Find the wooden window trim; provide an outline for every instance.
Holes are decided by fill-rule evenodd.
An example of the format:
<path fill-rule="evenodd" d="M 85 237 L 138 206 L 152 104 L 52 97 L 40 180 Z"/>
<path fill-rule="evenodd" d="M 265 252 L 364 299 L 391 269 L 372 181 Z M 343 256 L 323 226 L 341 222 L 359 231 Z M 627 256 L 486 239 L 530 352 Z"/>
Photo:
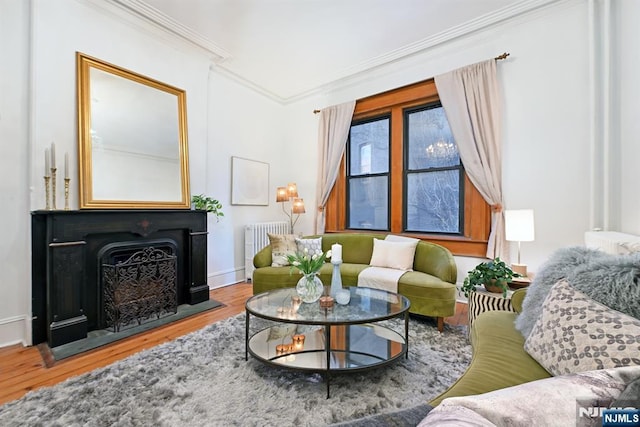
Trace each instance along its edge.
<path fill-rule="evenodd" d="M 390 190 L 391 210 L 390 215 L 391 233 L 404 235 L 436 243 L 448 248 L 454 255 L 484 257 L 486 254 L 491 218 L 490 208 L 465 174 L 465 194 L 464 231 L 462 236 L 455 236 L 419 233 L 403 233 L 403 143 L 403 127 L 393 124 L 402 123 L 404 109 L 429 103 L 439 101 L 434 79 L 424 81 L 369 97 L 357 101 L 353 117 L 354 121 L 391 113 L 391 183 Z M 360 230 L 350 230 L 346 228 L 346 169 L 345 156 L 343 156 L 338 177 L 329 197 L 325 209 L 325 232 L 363 232 Z"/>

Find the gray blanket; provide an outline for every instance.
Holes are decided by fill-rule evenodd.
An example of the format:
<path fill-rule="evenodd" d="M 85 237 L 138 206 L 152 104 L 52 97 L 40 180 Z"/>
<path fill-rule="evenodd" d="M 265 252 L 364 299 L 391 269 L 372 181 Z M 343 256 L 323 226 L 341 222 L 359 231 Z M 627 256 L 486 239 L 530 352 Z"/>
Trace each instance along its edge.
<path fill-rule="evenodd" d="M 568 247 L 556 251 L 544 265 L 540 268 L 528 290 L 523 303 L 523 310 L 516 320 L 515 326 L 525 337 L 529 335 L 541 311 L 542 304 L 550 289 L 558 280 L 566 278 L 571 285 L 595 300 L 607 306 L 636 318 L 640 318 L 640 252 L 627 255 L 612 255 L 596 250 L 583 247 Z"/>

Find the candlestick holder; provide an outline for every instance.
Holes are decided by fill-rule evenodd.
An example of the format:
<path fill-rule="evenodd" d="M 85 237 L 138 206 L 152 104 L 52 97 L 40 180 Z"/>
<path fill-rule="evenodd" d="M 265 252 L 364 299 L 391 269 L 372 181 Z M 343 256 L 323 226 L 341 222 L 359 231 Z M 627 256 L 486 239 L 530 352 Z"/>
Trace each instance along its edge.
<path fill-rule="evenodd" d="M 342 263 L 341 259 L 336 261 L 332 260 L 331 262 L 333 266 L 332 276 L 331 280 L 330 295 L 335 299 L 337 292 L 342 289 L 342 284 L 340 272 L 340 266 Z"/>
<path fill-rule="evenodd" d="M 69 203 L 69 194 L 70 178 L 64 178 L 64 191 L 65 205 L 64 209 L 66 210 L 70 210 Z"/>
<path fill-rule="evenodd" d="M 50 177 L 48 176 L 44 176 L 45 188 L 46 205 L 45 209 L 49 210 L 51 209 L 50 204 Z"/>
<path fill-rule="evenodd" d="M 57 209 L 56 204 L 56 174 L 57 168 L 52 167 L 51 170 L 51 190 L 52 198 L 51 196 L 52 205 L 51 209 L 55 210 Z"/>

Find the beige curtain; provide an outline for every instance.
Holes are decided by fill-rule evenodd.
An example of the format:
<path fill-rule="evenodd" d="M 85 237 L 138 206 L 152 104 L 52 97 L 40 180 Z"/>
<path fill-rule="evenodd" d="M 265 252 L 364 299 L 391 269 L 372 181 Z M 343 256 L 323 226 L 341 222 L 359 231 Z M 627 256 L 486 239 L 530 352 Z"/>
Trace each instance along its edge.
<path fill-rule="evenodd" d="M 320 115 L 318 133 L 319 159 L 316 194 L 318 207 L 315 222 L 315 234 L 324 234 L 325 224 L 325 217 L 324 208 L 337 177 L 341 159 L 344 153 L 355 106 L 355 100 L 321 110 Z"/>
<path fill-rule="evenodd" d="M 435 77 L 435 81 L 439 96 L 458 147 L 462 163 L 471 181 L 479 191 L 487 203 L 491 205 L 492 211 L 491 229 L 486 256 L 493 259 L 498 256 L 509 262 L 509 253 L 505 238 L 504 223 L 502 208 L 501 125 L 501 101 L 496 72 L 496 61 L 492 59 L 446 73 Z"/>

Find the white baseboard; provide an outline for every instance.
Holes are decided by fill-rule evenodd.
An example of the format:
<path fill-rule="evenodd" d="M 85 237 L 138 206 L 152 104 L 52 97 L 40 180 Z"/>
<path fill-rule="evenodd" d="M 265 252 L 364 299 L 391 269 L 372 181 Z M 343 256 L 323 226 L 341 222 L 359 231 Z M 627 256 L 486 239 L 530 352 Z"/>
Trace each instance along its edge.
<path fill-rule="evenodd" d="M 26 346 L 30 345 L 30 339 L 27 338 L 27 333 L 30 329 L 27 324 L 28 315 L 20 315 L 7 318 L 0 319 L 0 348 L 3 347 L 19 344 Z"/>
<path fill-rule="evenodd" d="M 217 272 L 208 275 L 207 282 L 210 289 L 214 289 L 222 287 L 241 282 L 244 282 L 245 278 L 245 272 L 243 267 Z"/>

